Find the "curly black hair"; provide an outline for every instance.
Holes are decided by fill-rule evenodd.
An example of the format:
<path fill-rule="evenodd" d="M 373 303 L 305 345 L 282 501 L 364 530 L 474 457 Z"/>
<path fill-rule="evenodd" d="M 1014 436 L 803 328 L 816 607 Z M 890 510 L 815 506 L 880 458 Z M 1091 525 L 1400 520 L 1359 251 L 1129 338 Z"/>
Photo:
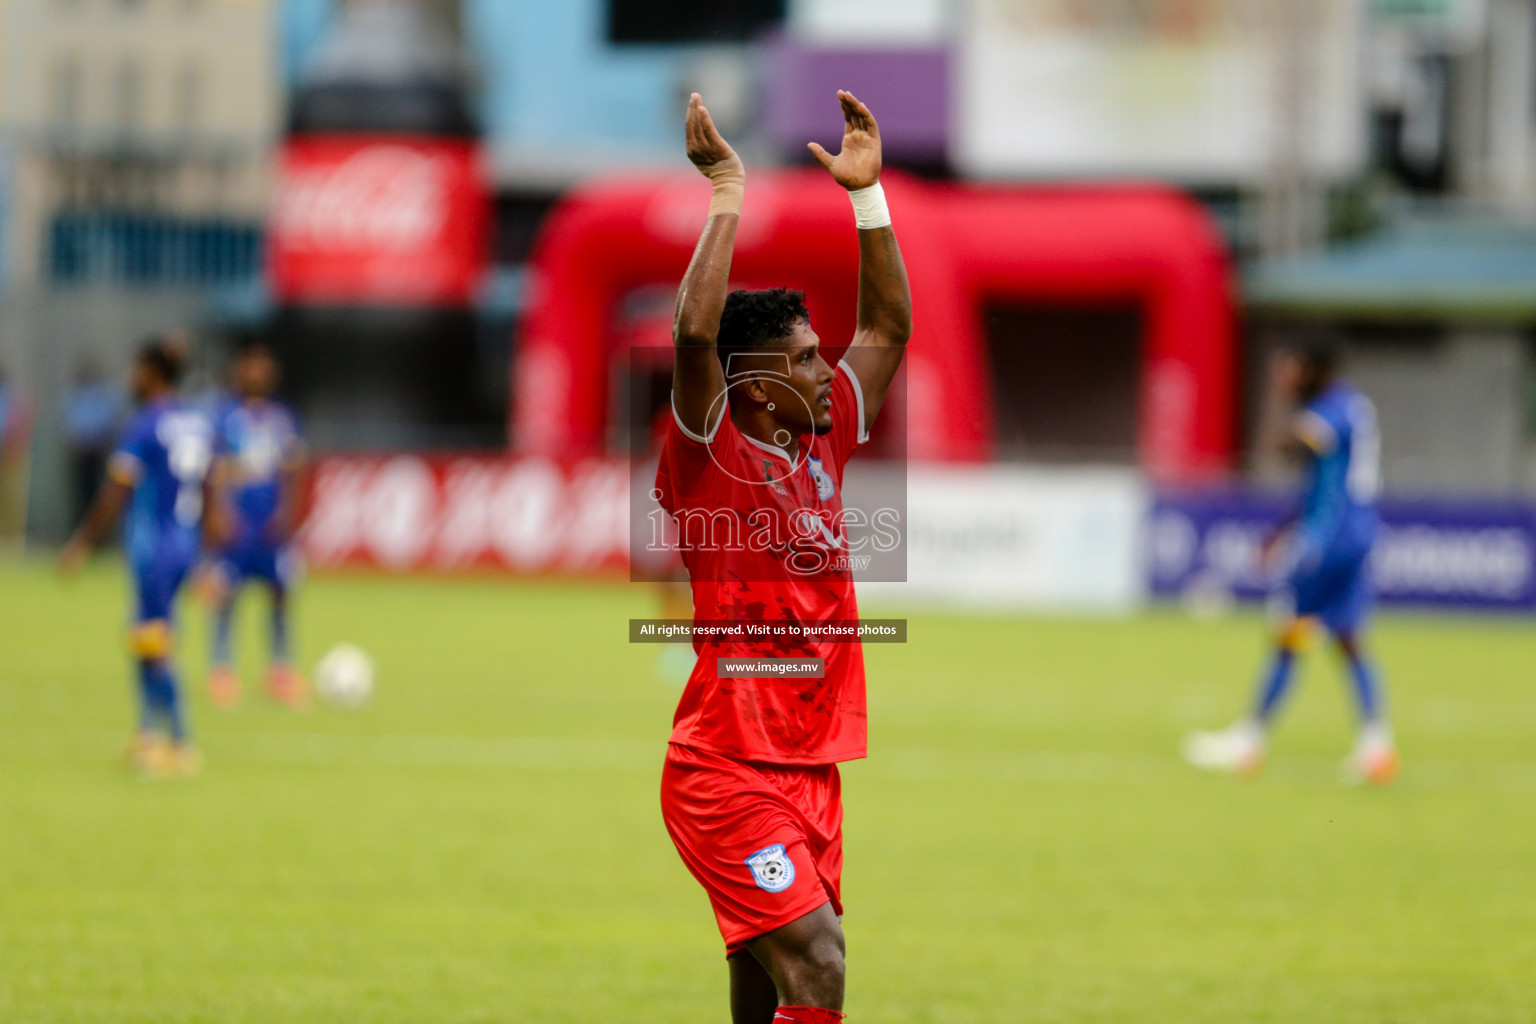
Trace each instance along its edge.
<path fill-rule="evenodd" d="M 1292 350 L 1313 375 L 1321 379 L 1329 378 L 1337 372 L 1339 361 L 1339 348 L 1332 340 L 1309 339 Z"/>
<path fill-rule="evenodd" d="M 153 335 L 140 341 L 137 358 L 138 362 L 154 371 L 166 384 L 175 387 L 180 381 L 184 367 L 184 358 L 181 352 L 162 335 Z"/>
<path fill-rule="evenodd" d="M 271 358 L 275 360 L 276 356 L 271 344 L 259 336 L 250 336 L 241 339 L 237 342 L 233 355 L 233 361 L 238 361 L 254 357 Z"/>
<path fill-rule="evenodd" d="M 798 323 L 809 323 L 809 316 L 802 291 L 780 287 L 753 291 L 737 289 L 728 295 L 723 309 L 717 340 L 717 355 L 728 376 L 731 371 L 730 359 L 732 355 L 764 350 L 788 337 Z"/>

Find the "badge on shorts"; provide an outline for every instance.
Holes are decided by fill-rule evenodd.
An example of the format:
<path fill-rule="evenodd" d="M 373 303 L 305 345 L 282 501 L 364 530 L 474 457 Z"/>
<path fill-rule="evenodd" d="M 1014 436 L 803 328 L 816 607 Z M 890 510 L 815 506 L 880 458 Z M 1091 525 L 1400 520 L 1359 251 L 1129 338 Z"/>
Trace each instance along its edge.
<path fill-rule="evenodd" d="M 788 857 L 783 844 L 775 844 L 753 853 L 745 862 L 751 870 L 754 880 L 758 887 L 768 892 L 776 893 L 784 890 L 793 884 L 795 877 L 795 869 L 792 860 Z"/>

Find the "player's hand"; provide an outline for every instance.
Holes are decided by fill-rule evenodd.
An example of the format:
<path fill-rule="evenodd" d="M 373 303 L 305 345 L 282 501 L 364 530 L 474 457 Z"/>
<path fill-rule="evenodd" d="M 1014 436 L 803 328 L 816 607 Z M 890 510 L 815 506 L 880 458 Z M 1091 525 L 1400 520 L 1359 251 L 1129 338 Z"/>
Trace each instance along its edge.
<path fill-rule="evenodd" d="M 208 550 L 216 550 L 227 545 L 234 538 L 230 514 L 219 502 L 210 502 L 205 509 L 202 525 L 202 535 L 204 548 Z"/>
<path fill-rule="evenodd" d="M 67 579 L 76 575 L 90 555 L 90 549 L 87 545 L 75 539 L 71 539 L 64 547 L 59 556 L 57 566 L 60 575 Z"/>
<path fill-rule="evenodd" d="M 217 609 L 222 603 L 228 592 L 229 582 L 222 568 L 214 562 L 205 561 L 194 570 L 193 589 L 209 609 Z"/>
<path fill-rule="evenodd" d="M 699 93 L 693 93 L 690 98 L 685 123 L 686 150 L 689 160 L 707 176 L 715 177 L 720 165 L 733 166 L 738 170 L 742 169 L 740 158 L 717 130 Z"/>
<path fill-rule="evenodd" d="M 845 128 L 839 153 L 834 157 L 816 142 L 808 143 L 808 148 L 839 184 L 851 191 L 869 187 L 878 181 L 881 165 L 881 145 L 877 123 L 867 106 L 846 90 L 839 90 L 838 95 L 845 121 Z"/>

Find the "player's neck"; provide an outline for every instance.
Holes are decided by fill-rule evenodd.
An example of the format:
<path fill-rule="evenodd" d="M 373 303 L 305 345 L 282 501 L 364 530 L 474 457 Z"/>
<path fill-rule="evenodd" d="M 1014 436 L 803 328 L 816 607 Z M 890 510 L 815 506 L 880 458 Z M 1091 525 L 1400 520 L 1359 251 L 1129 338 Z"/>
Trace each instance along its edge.
<path fill-rule="evenodd" d="M 786 429 L 765 413 L 753 414 L 748 413 L 739 417 L 733 416 L 733 421 L 737 429 L 745 436 L 773 451 L 782 453 L 791 464 L 795 464 L 799 454 L 799 438 L 794 432 Z M 789 442 L 782 444 L 776 442 L 775 438 L 782 440 L 787 436 Z"/>

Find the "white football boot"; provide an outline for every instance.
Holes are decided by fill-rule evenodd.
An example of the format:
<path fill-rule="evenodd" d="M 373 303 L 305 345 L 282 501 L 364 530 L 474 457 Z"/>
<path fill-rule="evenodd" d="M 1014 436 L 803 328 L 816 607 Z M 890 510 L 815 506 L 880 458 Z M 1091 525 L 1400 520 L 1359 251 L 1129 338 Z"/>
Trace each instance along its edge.
<path fill-rule="evenodd" d="M 1182 750 L 1184 759 L 1196 768 L 1207 771 L 1232 773 L 1248 777 L 1256 776 L 1262 769 L 1266 752 L 1265 736 L 1262 727 L 1252 719 L 1244 719 L 1225 729 L 1216 731 L 1196 731 L 1186 736 Z"/>
<path fill-rule="evenodd" d="M 1343 763 L 1343 779 L 1348 784 L 1357 785 L 1361 784 L 1386 785 L 1395 779 L 1399 769 L 1399 760 L 1390 727 L 1384 723 L 1374 722 L 1362 725 L 1353 749 Z"/>

